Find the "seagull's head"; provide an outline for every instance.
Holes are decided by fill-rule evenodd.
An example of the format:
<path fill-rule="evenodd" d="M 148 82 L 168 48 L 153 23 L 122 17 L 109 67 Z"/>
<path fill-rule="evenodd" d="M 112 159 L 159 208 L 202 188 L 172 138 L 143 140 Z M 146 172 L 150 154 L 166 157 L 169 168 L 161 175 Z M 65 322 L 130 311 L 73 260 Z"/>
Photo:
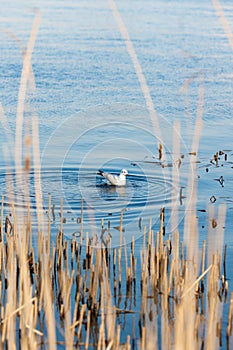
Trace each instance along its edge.
<path fill-rule="evenodd" d="M 121 171 L 121 175 L 122 173 L 125 177 L 126 176 L 128 175 L 128 171 L 126 169 L 122 169 Z"/>

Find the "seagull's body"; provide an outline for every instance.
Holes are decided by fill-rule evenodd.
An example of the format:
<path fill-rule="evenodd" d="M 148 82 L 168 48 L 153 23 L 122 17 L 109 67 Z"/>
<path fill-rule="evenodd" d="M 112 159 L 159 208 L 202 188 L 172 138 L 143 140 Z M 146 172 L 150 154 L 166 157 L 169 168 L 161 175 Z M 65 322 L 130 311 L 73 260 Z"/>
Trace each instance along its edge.
<path fill-rule="evenodd" d="M 109 181 L 111 185 L 118 186 L 125 186 L 126 184 L 126 176 L 128 175 L 128 171 L 126 169 L 122 169 L 120 175 L 115 175 L 105 172 L 101 170 L 97 173 L 105 178 Z"/>

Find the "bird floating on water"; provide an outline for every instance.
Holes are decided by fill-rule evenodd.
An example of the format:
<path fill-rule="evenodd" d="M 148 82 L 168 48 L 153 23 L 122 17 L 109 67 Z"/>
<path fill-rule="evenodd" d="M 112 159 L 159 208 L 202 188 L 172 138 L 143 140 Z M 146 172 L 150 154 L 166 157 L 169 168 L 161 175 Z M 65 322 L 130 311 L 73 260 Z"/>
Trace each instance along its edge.
<path fill-rule="evenodd" d="M 111 185 L 118 186 L 125 186 L 126 184 L 126 176 L 128 175 L 128 171 L 126 169 L 122 169 L 120 175 L 115 175 L 105 172 L 101 170 L 99 170 L 98 174 L 102 176 L 108 180 Z"/>

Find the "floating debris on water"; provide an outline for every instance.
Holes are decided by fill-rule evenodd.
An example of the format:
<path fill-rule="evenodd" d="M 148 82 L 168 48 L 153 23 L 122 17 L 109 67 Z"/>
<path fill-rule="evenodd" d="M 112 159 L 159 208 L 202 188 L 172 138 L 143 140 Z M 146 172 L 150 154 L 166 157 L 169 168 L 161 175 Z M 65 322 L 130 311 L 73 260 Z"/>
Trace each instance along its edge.
<path fill-rule="evenodd" d="M 217 199 L 216 198 L 213 194 L 210 198 L 210 202 L 213 203 L 215 203 Z"/>
<path fill-rule="evenodd" d="M 212 228 L 216 228 L 217 226 L 217 222 L 213 217 L 212 222 Z"/>
<path fill-rule="evenodd" d="M 159 145 L 159 160 L 161 160 L 162 159 L 163 147 L 161 143 Z"/>

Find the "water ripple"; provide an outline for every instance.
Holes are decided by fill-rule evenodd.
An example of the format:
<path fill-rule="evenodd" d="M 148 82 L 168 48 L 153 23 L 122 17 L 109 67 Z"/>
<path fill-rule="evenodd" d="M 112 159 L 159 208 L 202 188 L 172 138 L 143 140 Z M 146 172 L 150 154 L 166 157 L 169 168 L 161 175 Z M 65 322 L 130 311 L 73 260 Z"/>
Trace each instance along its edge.
<path fill-rule="evenodd" d="M 116 187 L 107 185 L 100 176 L 99 177 L 93 169 L 84 169 L 66 168 L 61 170 L 54 168 L 47 168 L 42 170 L 41 174 L 44 212 L 48 213 L 48 196 L 51 195 L 51 204 L 53 208 L 53 215 L 49 215 L 55 226 L 59 226 L 60 222 L 60 202 L 62 197 L 63 206 L 64 228 L 65 234 L 72 237 L 73 233 L 80 231 L 80 223 L 82 215 L 82 224 L 85 229 L 89 231 L 95 227 L 95 231 L 100 228 L 103 220 L 113 227 L 119 226 L 121 212 L 124 212 L 124 225 L 125 229 L 131 227 L 138 227 L 138 222 L 143 219 L 143 223 L 148 223 L 151 217 L 158 220 L 161 207 L 170 205 L 171 201 L 178 192 L 178 188 L 174 190 L 174 186 L 169 178 L 135 173 L 128 176 L 126 187 Z M 22 181 L 16 188 L 16 175 L 6 171 L 1 173 L 0 178 L 0 188 L 5 188 L 7 195 L 4 202 L 5 208 L 10 208 L 13 195 L 17 196 L 17 207 L 26 212 L 28 203 L 24 201 L 24 195 L 23 186 L 25 183 L 25 176 L 21 177 Z M 36 214 L 36 199 L 34 187 L 34 174 L 33 170 L 29 173 L 27 181 L 30 186 L 29 196 L 32 210 Z M 139 232 L 134 231 L 134 235 L 142 234 L 141 227 Z M 132 233 L 130 228 L 130 234 L 130 238 Z"/>

